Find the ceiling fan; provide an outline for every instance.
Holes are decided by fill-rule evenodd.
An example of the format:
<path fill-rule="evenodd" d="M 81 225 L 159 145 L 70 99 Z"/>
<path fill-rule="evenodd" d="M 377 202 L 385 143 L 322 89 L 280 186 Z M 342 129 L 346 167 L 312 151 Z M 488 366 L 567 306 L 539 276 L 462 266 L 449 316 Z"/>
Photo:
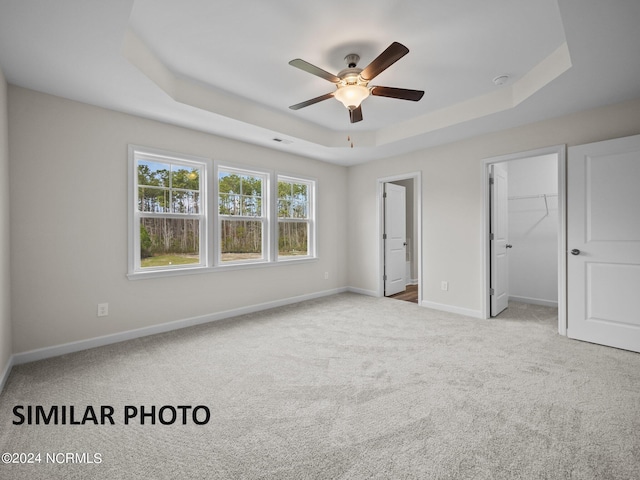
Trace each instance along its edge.
<path fill-rule="evenodd" d="M 409 52 L 408 48 L 398 42 L 394 42 L 364 69 L 357 68 L 357 64 L 360 59 L 358 54 L 350 54 L 345 57 L 347 68 L 334 75 L 301 59 L 295 59 L 289 62 L 290 65 L 322 78 L 336 85 L 336 91 L 290 106 L 291 110 L 297 110 L 330 98 L 334 97 L 342 103 L 349 110 L 350 122 L 355 123 L 363 120 L 361 102 L 370 95 L 413 101 L 420 101 L 425 91 L 379 86 L 369 86 L 369 82 Z"/>

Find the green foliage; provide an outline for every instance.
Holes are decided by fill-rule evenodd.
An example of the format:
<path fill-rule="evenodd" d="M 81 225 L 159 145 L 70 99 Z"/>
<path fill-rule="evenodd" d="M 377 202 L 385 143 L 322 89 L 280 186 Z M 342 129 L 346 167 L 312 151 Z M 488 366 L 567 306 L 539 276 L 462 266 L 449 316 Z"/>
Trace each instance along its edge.
<path fill-rule="evenodd" d="M 246 216 L 262 216 L 262 200 L 263 178 L 258 176 L 240 175 L 223 171 L 220 171 L 218 180 L 219 194 L 219 213 L 223 215 Z"/>
<path fill-rule="evenodd" d="M 297 222 L 288 221 L 284 222 L 279 222 L 278 229 L 278 254 L 281 256 L 304 255 L 308 255 L 308 224 L 305 222 Z"/>
<path fill-rule="evenodd" d="M 279 218 L 308 218 L 308 207 L 309 203 L 308 192 L 308 188 L 307 184 L 296 183 L 284 181 L 278 181 L 278 203 L 277 205 Z"/>
<path fill-rule="evenodd" d="M 150 236 L 145 226 L 141 224 L 140 227 L 140 238 L 141 258 L 146 258 L 151 256 L 151 252 L 150 250 L 152 246 L 152 241 Z"/>
<path fill-rule="evenodd" d="M 220 246 L 223 259 L 232 259 L 239 255 L 248 254 L 253 258 L 258 258 L 262 256 L 263 243 L 262 220 L 251 220 L 233 219 L 233 217 L 261 217 L 263 213 L 263 200 L 262 196 L 264 180 L 262 176 L 244 175 L 221 170 L 218 177 L 219 205 L 219 213 L 227 217 L 220 224 Z"/>
<path fill-rule="evenodd" d="M 223 220 L 221 223 L 221 253 L 225 254 L 230 253 L 251 253 L 262 254 L 262 221 L 232 220 Z"/>
<path fill-rule="evenodd" d="M 220 224 L 220 248 L 223 261 L 250 258 L 261 258 L 263 254 L 263 201 L 264 177 L 258 174 L 238 173 L 221 169 L 218 175 L 218 208 L 222 218 Z M 138 208 L 140 212 L 181 214 L 196 214 L 200 212 L 200 169 L 177 164 L 139 160 L 138 165 Z M 171 218 L 147 215 L 141 218 L 140 233 L 140 254 L 143 267 L 166 265 L 175 265 L 198 262 L 200 229 L 199 221 L 195 218 Z M 309 184 L 290 181 L 279 181 L 277 188 L 277 208 L 279 221 L 278 250 L 281 256 L 308 255 L 308 248 L 309 188 Z"/>
<path fill-rule="evenodd" d="M 160 256 L 177 255 L 199 256 L 199 251 L 200 223 L 197 219 L 181 218 L 142 218 L 140 229 L 140 258 L 148 261 L 142 262 L 142 266 L 148 266 L 153 261 L 148 259 Z"/>
<path fill-rule="evenodd" d="M 137 165 L 138 181 L 138 210 L 142 212 L 191 214 L 197 214 L 200 210 L 200 167 L 140 160 Z M 161 218 L 142 218 L 140 225 L 140 251 L 141 263 L 143 267 L 159 265 L 190 263 L 198 262 L 199 248 L 199 220 L 192 218 Z M 166 259 L 175 255 L 179 257 L 176 261 Z"/>
<path fill-rule="evenodd" d="M 138 209 L 143 212 L 172 213 L 198 213 L 200 209 L 200 172 L 198 168 L 179 165 L 158 163 L 147 161 L 138 161 Z"/>
<path fill-rule="evenodd" d="M 156 267 L 160 266 L 179 265 L 183 265 L 197 263 L 200 261 L 197 255 L 185 255 L 167 254 L 165 255 L 159 255 L 143 259 L 141 263 L 142 268 Z"/>
<path fill-rule="evenodd" d="M 153 162 L 143 161 L 138 161 L 138 184 L 141 185 L 161 187 L 169 187 L 169 178 L 170 164 L 161 164 Z"/>

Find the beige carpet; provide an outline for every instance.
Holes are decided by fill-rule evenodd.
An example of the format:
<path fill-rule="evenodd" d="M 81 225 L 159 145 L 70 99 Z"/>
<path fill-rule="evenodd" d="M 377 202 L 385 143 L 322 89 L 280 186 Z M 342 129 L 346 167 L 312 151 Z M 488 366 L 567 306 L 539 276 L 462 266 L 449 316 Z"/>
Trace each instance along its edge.
<path fill-rule="evenodd" d="M 640 355 L 558 337 L 554 309 L 514 304 L 496 320 L 479 320 L 425 309 L 411 303 L 351 294 L 343 294 L 228 320 L 15 367 L 0 398 L 0 452 L 40 452 L 43 462 L 29 465 L 0 465 L 0 479 L 543 479 L 639 479 L 640 470 Z M 87 406 L 113 405 L 115 425 L 13 425 L 15 405 L 74 405 L 81 411 Z M 208 405 L 212 419 L 205 425 L 122 424 L 124 406 Z M 45 453 L 99 453 L 100 463 L 45 463 Z"/>

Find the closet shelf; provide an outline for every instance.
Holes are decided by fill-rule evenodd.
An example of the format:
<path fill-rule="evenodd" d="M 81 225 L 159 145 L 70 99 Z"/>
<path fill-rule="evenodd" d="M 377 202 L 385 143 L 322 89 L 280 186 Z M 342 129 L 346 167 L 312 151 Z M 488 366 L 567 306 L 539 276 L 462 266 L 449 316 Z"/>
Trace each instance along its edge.
<path fill-rule="evenodd" d="M 552 193 L 554 194 L 549 193 L 549 194 L 524 195 L 522 196 L 514 196 L 508 197 L 508 200 L 516 200 L 527 199 L 542 198 L 544 199 L 546 211 L 546 215 L 548 215 L 549 214 L 548 197 L 558 197 L 558 193 Z"/>
<path fill-rule="evenodd" d="M 559 195 L 556 193 L 554 194 L 540 194 L 534 195 L 514 196 L 508 197 L 508 200 L 517 200 L 522 199 L 539 198 L 552 197 L 556 197 Z"/>

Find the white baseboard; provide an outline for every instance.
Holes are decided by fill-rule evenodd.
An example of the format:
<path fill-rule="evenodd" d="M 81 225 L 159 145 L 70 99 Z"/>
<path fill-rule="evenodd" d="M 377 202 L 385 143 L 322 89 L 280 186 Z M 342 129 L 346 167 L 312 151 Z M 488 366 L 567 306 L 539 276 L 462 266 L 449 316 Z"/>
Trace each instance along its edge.
<path fill-rule="evenodd" d="M 354 287 L 348 287 L 347 286 L 346 291 L 353 293 L 355 293 L 368 296 L 377 297 L 379 296 L 377 292 L 371 290 L 367 290 Z"/>
<path fill-rule="evenodd" d="M 253 305 L 195 317 L 188 318 L 156 325 L 78 341 L 55 346 L 42 348 L 20 353 L 14 354 L 5 373 L 7 377 L 12 365 L 17 365 L 111 344 L 133 339 L 193 326 L 260 311 L 345 292 L 350 290 L 346 288 L 338 288 L 329 290 Z"/>
<path fill-rule="evenodd" d="M 2 392 L 5 384 L 8 379 L 9 376 L 12 368 L 15 363 L 15 355 L 11 355 L 9 358 L 6 366 L 0 377 L 0 393 Z"/>
<path fill-rule="evenodd" d="M 433 309 L 462 315 L 482 319 L 483 317 L 481 311 L 477 310 L 468 309 L 460 307 L 428 301 L 423 300 L 421 303 L 421 306 Z"/>
<path fill-rule="evenodd" d="M 558 302 L 556 301 L 540 299 L 526 297 L 516 296 L 509 296 L 509 301 L 519 302 L 524 303 L 536 305 L 546 306 L 558 308 Z"/>

